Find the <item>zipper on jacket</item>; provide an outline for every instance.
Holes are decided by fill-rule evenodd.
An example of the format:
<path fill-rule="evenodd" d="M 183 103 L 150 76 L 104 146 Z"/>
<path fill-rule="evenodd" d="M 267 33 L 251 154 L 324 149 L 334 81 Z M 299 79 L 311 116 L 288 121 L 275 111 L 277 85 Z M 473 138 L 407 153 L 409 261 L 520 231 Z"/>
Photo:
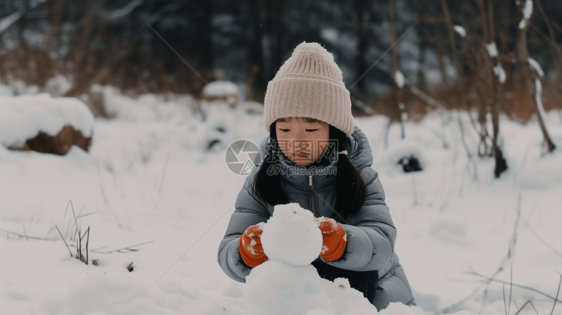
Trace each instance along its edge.
<path fill-rule="evenodd" d="M 314 187 L 313 180 L 312 169 L 309 169 L 309 178 L 310 194 L 311 200 L 312 210 L 314 217 L 317 217 L 316 212 L 315 192 Z"/>

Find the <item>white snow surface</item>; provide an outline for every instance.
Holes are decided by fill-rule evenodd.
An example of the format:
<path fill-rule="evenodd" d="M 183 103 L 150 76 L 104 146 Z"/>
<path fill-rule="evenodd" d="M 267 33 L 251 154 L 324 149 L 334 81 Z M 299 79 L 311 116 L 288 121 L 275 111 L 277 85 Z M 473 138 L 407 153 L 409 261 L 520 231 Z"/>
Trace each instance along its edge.
<path fill-rule="evenodd" d="M 2 314 L 170 314 L 241 315 L 249 312 L 244 295 L 247 286 L 228 278 L 217 264 L 217 251 L 234 209 L 233 205 L 246 178 L 230 172 L 224 161 L 225 143 L 210 151 L 205 151 L 200 144 L 209 140 L 202 130 L 219 115 L 233 137 L 248 139 L 258 143 L 267 136 L 263 128 L 263 114 L 250 114 L 240 110 L 240 116 L 216 103 L 208 103 L 208 120 L 204 123 L 191 112 L 188 99 L 166 99 L 151 94 L 134 99 L 106 93 L 106 100 L 117 114 L 115 119 L 94 120 L 93 144 L 88 154 L 75 146 L 64 156 L 7 150 L 0 146 L 0 301 Z M 500 115 L 504 152 L 509 168 L 498 180 L 493 177 L 494 162 L 492 158 L 476 158 L 478 136 L 472 129 L 466 112 L 432 113 L 418 122 L 405 121 L 406 139 L 414 143 L 427 161 L 422 172 L 403 173 L 386 159 L 401 141 L 399 124 L 392 124 L 388 134 L 388 150 L 384 148 L 387 119 L 380 116 L 354 118 L 367 137 L 373 152 L 375 169 L 384 188 L 385 199 L 398 233 L 394 249 L 413 289 L 418 308 L 395 303 L 379 313 L 389 315 L 434 314 L 462 300 L 467 300 L 450 310 L 452 314 L 504 314 L 503 285 L 498 282 L 483 283 L 481 277 L 466 273 L 471 270 L 488 277 L 501 267 L 496 280 L 512 282 L 555 296 L 558 285 L 562 249 L 560 245 L 562 214 L 559 210 L 562 203 L 562 151 L 544 155 L 542 134 L 536 121 L 521 124 Z M 74 225 L 72 210 L 65 210 L 69 199 L 73 202 L 78 224 L 84 230 L 90 226 L 89 259 L 99 259 L 97 266 L 85 264 L 70 256 L 55 227 L 60 229 L 72 252 L 76 252 L 76 241 L 71 241 Z M 511 295 L 510 315 L 514 314 L 527 300 L 532 300 L 539 314 L 550 314 L 554 301 L 534 291 L 505 285 L 506 296 Z M 347 309 L 333 309 L 342 302 L 354 299 L 352 290 L 343 289 L 338 300 L 332 299 L 321 306 L 307 311 L 307 315 L 342 314 L 369 306 L 361 301 Z M 276 303 L 285 297 L 308 290 L 298 284 L 318 287 L 318 282 L 308 278 L 310 268 L 283 265 L 301 269 L 302 281 L 287 284 L 286 296 L 264 295 Z M 553 140 L 559 147 L 562 143 L 562 128 L 557 111 L 547 111 L 544 117 Z M 475 160 L 468 160 L 455 115 L 460 116 L 465 127 L 465 140 Z M 517 237 L 511 261 L 501 265 L 516 227 Z M 268 313 L 283 312 L 293 306 L 280 304 L 280 309 L 268 309 Z M 284 276 L 281 262 L 270 266 Z M 519 314 L 536 314 L 529 305 Z M 311 301 L 327 301 L 318 295 L 312 295 Z M 562 308 L 558 304 L 552 313 L 562 315 Z M 130 273 L 126 268 L 132 261 L 135 269 Z"/>
<path fill-rule="evenodd" d="M 90 137 L 94 128 L 94 118 L 88 107 L 81 101 L 75 98 L 52 98 L 49 94 L 44 93 L 37 95 L 24 95 L 16 97 L 8 97 L 0 96 L 0 144 L 6 147 L 13 146 L 20 146 L 28 139 L 36 136 L 41 131 L 53 136 L 60 132 L 65 125 L 70 125 L 75 129 L 81 131 L 84 136 Z"/>
<path fill-rule="evenodd" d="M 461 37 L 465 37 L 466 36 L 466 32 L 465 28 L 459 25 L 456 25 L 455 24 L 454 29 Z"/>
<path fill-rule="evenodd" d="M 310 264 L 319 255 L 322 248 L 322 235 L 317 223 L 315 222 L 312 212 L 301 208 L 298 203 L 290 203 L 285 205 L 279 205 L 275 206 L 273 215 L 262 228 L 263 232 L 261 239 L 264 250 L 269 259 L 282 262 L 292 266 L 305 266 Z"/>

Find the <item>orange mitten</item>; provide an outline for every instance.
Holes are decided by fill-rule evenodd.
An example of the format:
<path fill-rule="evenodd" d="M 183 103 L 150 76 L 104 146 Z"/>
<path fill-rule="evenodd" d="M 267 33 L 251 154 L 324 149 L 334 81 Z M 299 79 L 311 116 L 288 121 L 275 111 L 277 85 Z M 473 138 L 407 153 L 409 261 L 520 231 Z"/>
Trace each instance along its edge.
<path fill-rule="evenodd" d="M 253 267 L 257 266 L 263 263 L 268 258 L 264 252 L 261 241 L 261 235 L 263 231 L 259 225 L 252 225 L 246 229 L 240 238 L 239 245 L 239 249 L 241 256 L 244 261 L 248 266 Z"/>
<path fill-rule="evenodd" d="M 334 219 L 323 217 L 319 217 L 321 218 L 316 219 L 318 223 L 319 227 L 322 232 L 323 242 L 322 250 L 320 256 L 328 261 L 332 261 L 336 260 L 340 258 L 344 252 L 346 246 L 347 240 L 347 236 L 345 231 Z"/>

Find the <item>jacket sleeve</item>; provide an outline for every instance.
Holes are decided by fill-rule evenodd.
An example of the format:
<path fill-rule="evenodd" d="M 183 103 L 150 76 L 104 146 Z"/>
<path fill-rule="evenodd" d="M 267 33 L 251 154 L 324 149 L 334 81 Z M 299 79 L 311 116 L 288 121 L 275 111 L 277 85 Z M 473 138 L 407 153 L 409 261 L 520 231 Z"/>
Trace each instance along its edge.
<path fill-rule="evenodd" d="M 254 196 L 251 186 L 255 172 L 252 172 L 247 178 L 236 200 L 234 213 L 232 214 L 225 234 L 218 248 L 218 262 L 222 270 L 231 278 L 239 282 L 245 283 L 246 277 L 250 272 L 252 268 L 246 265 L 242 259 L 239 250 L 239 240 L 241 236 L 248 227 L 268 220 L 270 215 L 266 204 Z"/>
<path fill-rule="evenodd" d="M 321 257 L 323 261 L 335 267 L 348 270 L 356 271 L 379 270 L 386 265 L 391 263 L 397 231 L 390 215 L 389 209 L 385 202 L 385 194 L 377 172 L 369 166 L 360 170 L 360 174 L 365 182 L 367 192 L 365 202 L 359 211 L 355 214 L 346 217 L 344 221 L 340 224 L 347 234 L 347 243 L 344 255 L 340 259 L 331 262 L 327 261 Z"/>

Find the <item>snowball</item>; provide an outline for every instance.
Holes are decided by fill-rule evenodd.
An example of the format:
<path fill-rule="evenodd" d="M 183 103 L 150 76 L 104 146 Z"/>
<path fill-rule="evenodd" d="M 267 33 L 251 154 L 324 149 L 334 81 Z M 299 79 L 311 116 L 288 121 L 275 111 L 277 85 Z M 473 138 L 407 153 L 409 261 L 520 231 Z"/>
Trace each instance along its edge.
<path fill-rule="evenodd" d="M 405 80 L 405 79 L 401 71 L 397 70 L 394 77 L 396 83 L 399 88 L 403 88 Z"/>
<path fill-rule="evenodd" d="M 455 24 L 454 29 L 461 37 L 465 37 L 466 35 L 466 31 L 462 26 L 456 25 Z"/>
<path fill-rule="evenodd" d="M 338 278 L 333 282 L 320 277 L 315 267 L 310 264 L 319 254 L 322 246 L 322 235 L 317 222 L 310 211 L 301 208 L 297 202 L 275 206 L 273 216 L 261 227 L 263 231 L 261 238 L 264 250 L 269 259 L 260 265 L 254 267 L 246 279 L 246 285 L 243 292 L 248 315 L 270 315 L 339 314 L 371 314 L 376 313 L 376 308 L 365 298 L 361 292 L 350 287 L 348 279 Z"/>
<path fill-rule="evenodd" d="M 66 97 L 60 98 L 53 98 L 48 94 L 45 93 L 37 95 L 29 95 L 14 97 L 0 97 L 0 145 L 8 146 L 17 145 L 24 142 L 28 139 L 34 137 L 41 131 L 53 136 L 57 135 L 61 131 L 65 125 L 70 125 L 76 130 L 81 131 L 83 136 L 88 137 L 92 135 L 94 122 L 94 118 L 88 107 L 81 101 L 75 98 Z"/>
<path fill-rule="evenodd" d="M 279 205 L 275 206 L 273 215 L 262 228 L 264 230 L 261 237 L 262 245 L 267 256 L 272 260 L 280 261 L 293 266 L 305 266 L 309 264 L 318 257 L 322 248 L 322 235 L 317 223 L 311 211 L 301 208 L 298 203 L 290 203 L 285 205 Z"/>

